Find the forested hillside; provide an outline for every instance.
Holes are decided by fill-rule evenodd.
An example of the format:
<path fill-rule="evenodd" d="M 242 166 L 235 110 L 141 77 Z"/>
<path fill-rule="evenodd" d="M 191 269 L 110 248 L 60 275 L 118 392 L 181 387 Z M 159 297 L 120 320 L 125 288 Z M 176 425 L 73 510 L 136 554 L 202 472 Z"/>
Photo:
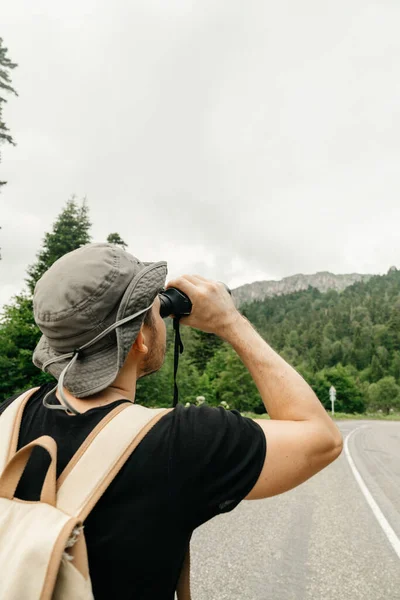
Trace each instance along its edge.
<path fill-rule="evenodd" d="M 368 409 L 381 409 L 385 414 L 400 407 L 400 272 L 393 267 L 386 276 L 373 276 L 367 281 L 358 282 L 340 292 L 332 290 L 323 293 L 314 288 L 241 305 L 240 309 L 272 347 L 300 372 L 311 385 L 326 408 L 330 409 L 329 389 L 333 384 L 337 393 L 336 411 L 361 413 Z M 55 222 L 51 232 L 46 233 L 35 263 L 27 268 L 27 290 L 22 292 L 0 313 L 0 402 L 16 392 L 49 380 L 50 376 L 41 373 L 32 365 L 32 353 L 40 336 L 32 315 L 32 292 L 37 279 L 54 261 L 65 253 L 90 241 L 90 224 L 87 205 L 83 202 L 81 206 L 74 200 L 70 200 Z M 201 402 L 260 413 L 265 410 L 257 390 L 249 374 L 231 348 L 214 336 L 182 327 L 182 334 L 185 350 L 180 359 L 178 378 L 180 402 Z M 168 318 L 168 348 L 165 363 L 160 372 L 138 381 L 138 401 L 148 405 L 171 406 L 173 396 L 173 335 L 171 322 Z M 108 236 L 107 241 L 126 247 L 124 242 L 116 232 Z"/>
<path fill-rule="evenodd" d="M 325 406 L 330 409 L 329 389 L 332 384 L 337 390 L 336 410 L 346 412 L 363 412 L 368 408 L 388 411 L 399 406 L 400 360 L 400 272 L 392 268 L 387 275 L 373 277 L 367 282 L 356 283 L 342 292 L 332 291 L 322 293 L 312 287 L 304 291 L 243 305 L 240 310 L 252 323 L 269 344 L 303 375 L 313 388 Z M 264 408 L 252 380 L 232 350 L 211 336 L 185 330 L 186 350 L 179 374 L 184 401 L 194 401 L 197 394 L 212 404 L 225 402 L 232 408 L 262 412 Z M 143 399 L 155 404 L 168 391 L 166 401 L 170 401 L 172 390 L 172 347 L 162 372 L 140 383 Z M 163 378 L 163 385 L 153 390 L 152 383 Z"/>
<path fill-rule="evenodd" d="M 397 385 L 400 381 L 400 272 L 393 267 L 386 276 L 374 276 L 367 282 L 356 283 L 340 293 L 332 290 L 322 294 L 315 289 L 270 299 L 244 306 L 242 311 L 257 328 L 264 338 L 293 365 L 298 368 L 315 389 L 324 403 L 329 404 L 327 392 L 328 383 L 341 387 L 347 386 L 349 391 L 343 408 L 347 410 L 362 411 L 367 400 L 374 404 L 375 385 L 370 390 L 370 384 L 375 384 L 384 378 L 393 377 Z M 393 386 L 393 407 L 397 402 L 396 397 L 398 390 Z M 338 411 L 345 398 L 338 393 Z"/>

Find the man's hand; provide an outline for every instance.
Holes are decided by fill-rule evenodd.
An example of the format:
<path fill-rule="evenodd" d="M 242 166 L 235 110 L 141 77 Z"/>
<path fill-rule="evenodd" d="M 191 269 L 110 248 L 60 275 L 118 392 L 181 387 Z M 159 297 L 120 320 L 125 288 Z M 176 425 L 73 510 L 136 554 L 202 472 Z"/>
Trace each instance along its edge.
<path fill-rule="evenodd" d="M 242 318 L 235 306 L 232 298 L 222 283 L 208 280 L 198 275 L 184 275 L 168 283 L 167 288 L 174 287 L 185 293 L 190 299 L 192 303 L 192 311 L 190 316 L 181 319 L 181 324 L 193 327 L 208 333 L 214 333 L 220 337 L 224 338 L 235 323 Z"/>

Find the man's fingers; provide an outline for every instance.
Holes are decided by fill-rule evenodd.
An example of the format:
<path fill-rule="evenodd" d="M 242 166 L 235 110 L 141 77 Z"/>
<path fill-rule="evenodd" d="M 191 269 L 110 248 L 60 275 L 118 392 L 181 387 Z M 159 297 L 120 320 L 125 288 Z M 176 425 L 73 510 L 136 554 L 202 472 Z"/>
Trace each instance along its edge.
<path fill-rule="evenodd" d="M 190 293 L 195 291 L 198 283 L 192 276 L 186 275 L 175 279 L 168 282 L 166 289 L 173 287 L 179 289 L 190 297 Z"/>
<path fill-rule="evenodd" d="M 178 287 L 179 290 L 179 284 L 183 283 L 185 286 L 185 282 L 188 282 L 192 284 L 197 286 L 208 282 L 208 280 L 198 275 L 192 275 L 186 274 L 182 276 L 168 282 L 167 287 Z"/>
<path fill-rule="evenodd" d="M 192 276 L 199 280 L 206 283 L 209 283 L 211 280 L 204 277 L 198 274 L 195 274 Z"/>

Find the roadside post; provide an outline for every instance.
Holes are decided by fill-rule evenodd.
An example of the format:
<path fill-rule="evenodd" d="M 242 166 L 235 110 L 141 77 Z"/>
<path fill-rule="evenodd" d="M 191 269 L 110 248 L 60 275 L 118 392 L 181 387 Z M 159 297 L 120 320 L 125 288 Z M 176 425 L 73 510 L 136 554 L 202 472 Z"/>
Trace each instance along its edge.
<path fill-rule="evenodd" d="M 334 405 L 336 398 L 336 390 L 334 386 L 331 386 L 329 392 L 331 403 L 331 408 L 332 406 L 331 412 L 332 410 L 332 415 L 334 415 Z"/>

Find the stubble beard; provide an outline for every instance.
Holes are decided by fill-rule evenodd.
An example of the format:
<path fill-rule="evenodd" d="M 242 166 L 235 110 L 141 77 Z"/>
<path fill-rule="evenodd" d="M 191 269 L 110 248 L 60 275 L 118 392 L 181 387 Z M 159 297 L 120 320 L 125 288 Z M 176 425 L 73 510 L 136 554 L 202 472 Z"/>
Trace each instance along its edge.
<path fill-rule="evenodd" d="M 165 344 L 158 348 L 154 339 L 152 339 L 151 348 L 143 364 L 141 378 L 156 372 L 161 368 L 164 363 L 166 353 L 166 349 Z"/>

